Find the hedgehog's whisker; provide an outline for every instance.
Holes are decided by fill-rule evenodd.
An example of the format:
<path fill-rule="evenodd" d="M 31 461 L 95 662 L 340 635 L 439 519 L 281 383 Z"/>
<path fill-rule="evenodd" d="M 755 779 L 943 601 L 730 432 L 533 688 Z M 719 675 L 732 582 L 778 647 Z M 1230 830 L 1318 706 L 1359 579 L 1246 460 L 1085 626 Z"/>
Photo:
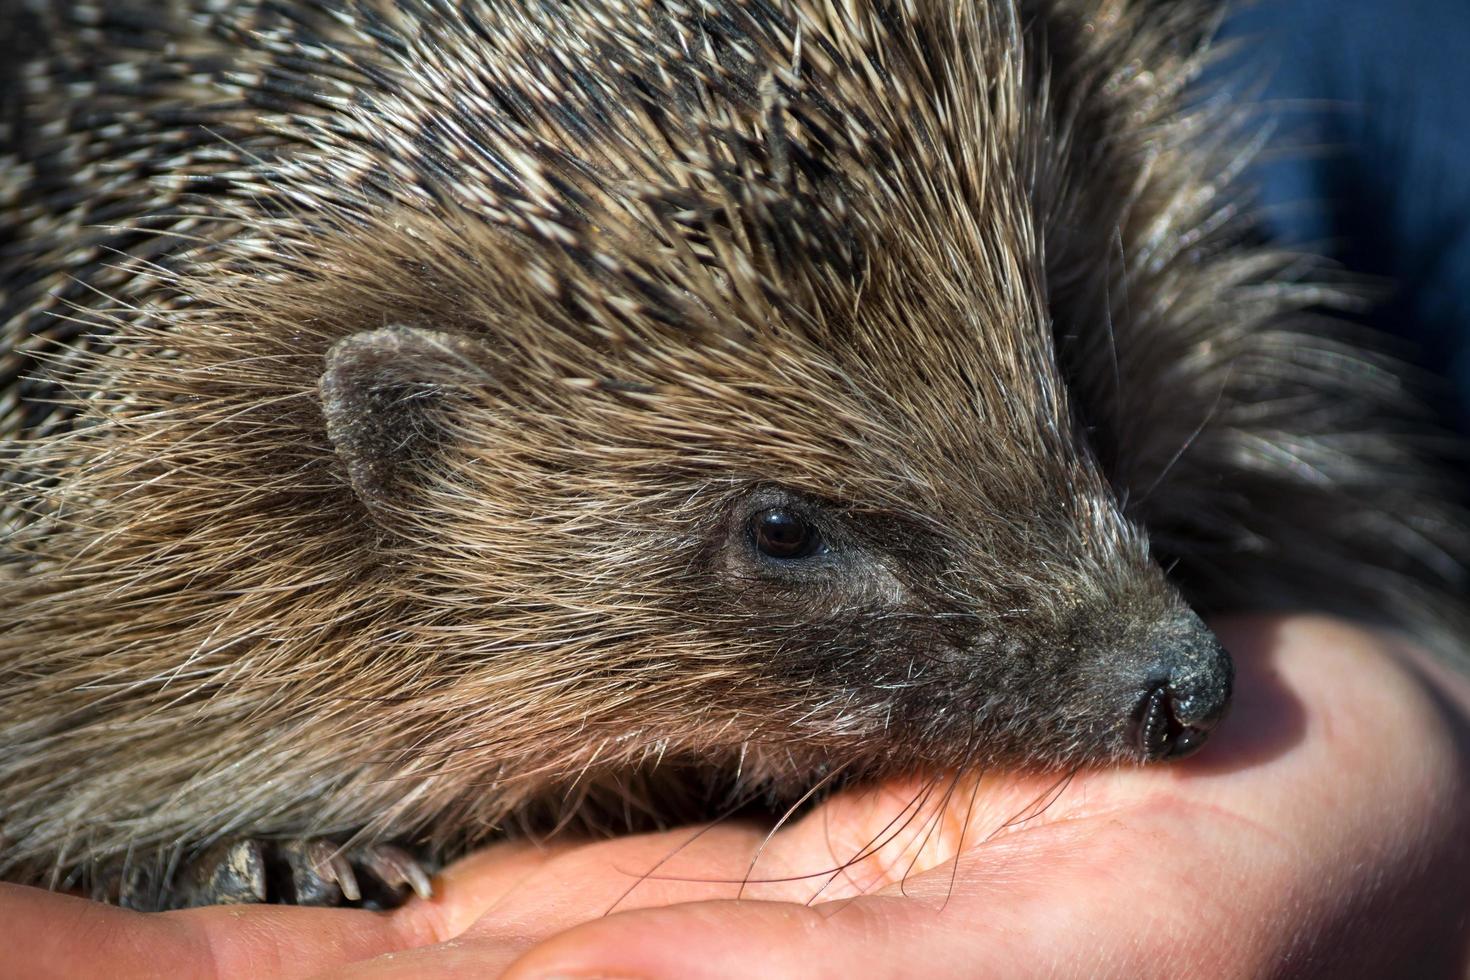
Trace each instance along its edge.
<path fill-rule="evenodd" d="M 849 761 L 832 770 L 809 789 L 783 813 L 763 839 L 753 855 L 736 896 L 737 900 L 742 897 L 758 862 L 775 834 L 784 827 L 801 807 L 848 769 L 853 764 Z"/>
<path fill-rule="evenodd" d="M 870 857 L 879 853 L 893 840 L 906 829 L 921 812 L 929 797 L 942 778 L 941 774 L 935 774 L 915 793 L 899 812 L 862 847 L 843 863 L 831 871 L 827 879 L 805 904 L 812 906 L 839 875 Z M 886 839 L 882 836 L 912 808 L 913 812 Z M 830 836 L 830 824 L 824 824 L 828 839 L 828 851 L 832 851 Z"/>

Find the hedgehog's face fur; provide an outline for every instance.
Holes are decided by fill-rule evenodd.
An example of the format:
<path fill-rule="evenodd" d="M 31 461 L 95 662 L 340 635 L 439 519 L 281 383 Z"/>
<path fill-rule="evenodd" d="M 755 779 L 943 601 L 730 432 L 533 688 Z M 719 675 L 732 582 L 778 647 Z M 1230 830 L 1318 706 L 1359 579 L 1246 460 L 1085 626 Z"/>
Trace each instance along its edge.
<path fill-rule="evenodd" d="M 428 607 L 433 631 L 412 643 L 446 679 L 458 712 L 505 712 L 507 692 L 538 688 L 536 736 L 567 726 L 557 757 L 589 744 L 717 762 L 743 756 L 746 777 L 798 790 L 816 773 L 843 764 L 867 774 L 931 765 L 1056 764 L 1169 755 L 1192 747 L 1225 706 L 1230 662 L 1149 559 L 1143 536 L 1127 523 L 1065 411 L 1057 372 L 1039 343 L 1021 370 L 998 366 L 974 339 L 990 312 L 953 310 L 937 331 L 918 323 L 912 348 L 856 357 L 797 334 L 688 344 L 668 337 L 599 349 L 577 368 L 533 363 L 500 329 L 441 332 L 401 325 L 355 333 L 331 347 L 321 387 L 327 429 L 360 502 L 381 528 L 384 561 L 416 572 L 417 588 L 445 599 Z M 1015 324 L 998 333 L 1041 335 L 1034 326 Z M 446 721 L 440 732 L 478 732 Z M 852 330 L 896 331 L 855 321 Z"/>

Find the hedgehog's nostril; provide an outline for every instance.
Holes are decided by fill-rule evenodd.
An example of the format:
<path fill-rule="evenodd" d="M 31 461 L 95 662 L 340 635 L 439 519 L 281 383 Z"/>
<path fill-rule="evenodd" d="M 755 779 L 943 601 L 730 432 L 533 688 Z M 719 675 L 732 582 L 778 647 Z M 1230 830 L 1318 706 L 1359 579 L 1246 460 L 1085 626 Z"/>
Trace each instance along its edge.
<path fill-rule="evenodd" d="M 1200 704 L 1198 695 L 1183 694 L 1172 678 L 1165 677 L 1151 682 L 1136 714 L 1134 741 L 1136 748 L 1146 760 L 1176 759 L 1191 755 L 1203 745 L 1208 734 L 1223 715 L 1224 703 Z"/>
<path fill-rule="evenodd" d="M 1166 680 L 1151 685 L 1138 710 L 1134 740 L 1138 750 L 1145 759 L 1152 760 L 1173 757 L 1184 751 L 1192 751 L 1203 739 L 1190 737 L 1178 720 L 1172 692 Z"/>

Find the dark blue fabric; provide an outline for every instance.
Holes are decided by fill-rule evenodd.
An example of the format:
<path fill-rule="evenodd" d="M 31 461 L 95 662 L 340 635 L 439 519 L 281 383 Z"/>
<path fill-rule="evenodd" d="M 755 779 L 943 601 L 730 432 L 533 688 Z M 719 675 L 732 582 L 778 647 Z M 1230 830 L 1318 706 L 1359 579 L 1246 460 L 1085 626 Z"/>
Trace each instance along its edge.
<path fill-rule="evenodd" d="M 1266 154 L 1253 173 L 1273 233 L 1283 241 L 1327 252 L 1350 270 L 1391 278 L 1395 292 L 1370 314 L 1371 325 L 1409 340 L 1419 362 L 1453 382 L 1448 420 L 1470 434 L 1470 0 L 1264 0 L 1231 16 L 1222 35 L 1241 47 L 1221 68 L 1225 78 L 1268 104 L 1283 151 Z"/>

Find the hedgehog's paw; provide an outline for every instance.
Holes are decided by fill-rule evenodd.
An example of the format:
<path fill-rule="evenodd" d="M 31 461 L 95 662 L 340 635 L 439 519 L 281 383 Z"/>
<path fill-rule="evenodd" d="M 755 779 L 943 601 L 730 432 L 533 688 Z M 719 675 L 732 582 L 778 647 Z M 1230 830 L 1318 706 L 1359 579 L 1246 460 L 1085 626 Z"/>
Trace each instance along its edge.
<path fill-rule="evenodd" d="M 176 880 L 174 907 L 191 907 L 220 904 L 268 903 L 319 906 L 357 905 L 373 909 L 392 908 L 406 899 L 410 891 L 426 899 L 433 894 L 429 876 L 419 862 L 405 850 L 385 843 L 346 850 L 329 841 L 321 839 L 287 841 L 245 839 L 219 843 L 184 868 Z"/>

